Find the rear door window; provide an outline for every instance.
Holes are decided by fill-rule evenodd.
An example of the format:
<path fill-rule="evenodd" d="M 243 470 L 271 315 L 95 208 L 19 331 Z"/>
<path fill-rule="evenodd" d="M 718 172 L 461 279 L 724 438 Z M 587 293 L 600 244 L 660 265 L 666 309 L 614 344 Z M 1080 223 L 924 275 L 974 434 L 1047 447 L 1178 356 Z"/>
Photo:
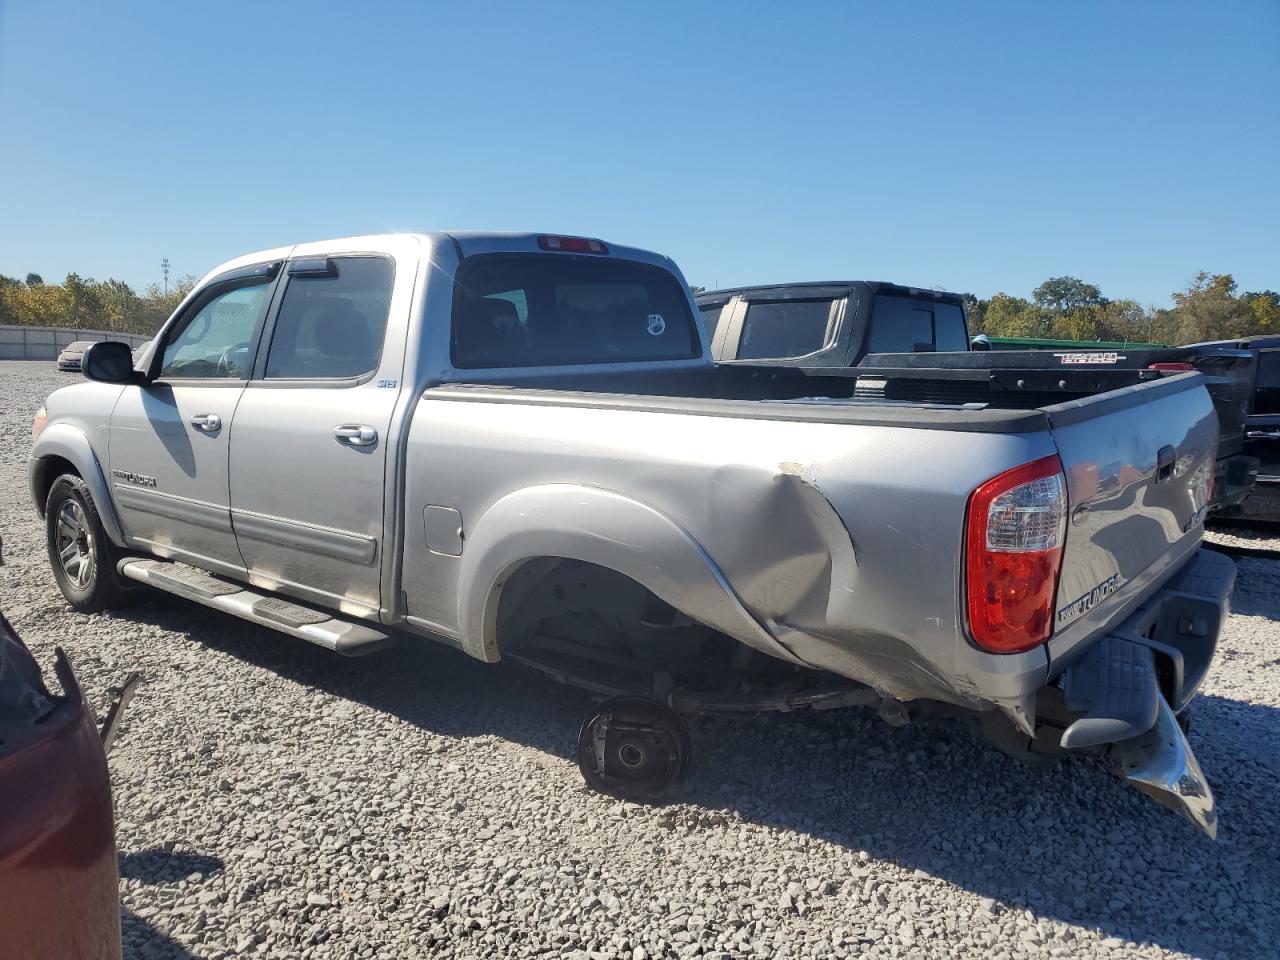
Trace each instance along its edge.
<path fill-rule="evenodd" d="M 819 350 L 825 345 L 833 300 L 829 299 L 801 301 L 759 301 L 749 303 L 741 328 L 735 359 L 793 358 L 807 355 Z"/>
<path fill-rule="evenodd" d="M 459 271 L 453 311 L 452 346 L 454 365 L 465 368 L 565 365 L 691 358 L 701 356 L 701 346 L 684 288 L 669 271 L 637 262 L 550 254 L 492 255 L 469 257 Z"/>
<path fill-rule="evenodd" d="M 898 296 L 880 294 L 875 297 L 868 346 L 869 353 L 897 353 L 968 350 L 968 345 L 962 309 L 956 304 Z"/>
<path fill-rule="evenodd" d="M 376 369 L 382 350 L 393 282 L 393 265 L 384 257 L 350 256 L 329 258 L 327 273 L 290 275 L 275 322 L 264 375 L 268 379 L 356 379 Z"/>

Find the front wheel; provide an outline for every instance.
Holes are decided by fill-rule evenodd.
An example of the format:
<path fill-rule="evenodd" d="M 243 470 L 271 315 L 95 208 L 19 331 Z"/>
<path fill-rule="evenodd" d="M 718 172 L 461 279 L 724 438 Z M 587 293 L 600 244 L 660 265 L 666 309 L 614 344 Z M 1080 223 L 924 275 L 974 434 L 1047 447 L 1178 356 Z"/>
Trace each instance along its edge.
<path fill-rule="evenodd" d="M 54 481 L 46 502 L 46 539 L 50 563 L 59 588 L 71 606 L 82 612 L 98 612 L 104 608 L 124 605 L 129 595 L 114 568 L 120 554 L 107 537 L 88 487 L 81 478 L 72 474 L 64 474 Z"/>

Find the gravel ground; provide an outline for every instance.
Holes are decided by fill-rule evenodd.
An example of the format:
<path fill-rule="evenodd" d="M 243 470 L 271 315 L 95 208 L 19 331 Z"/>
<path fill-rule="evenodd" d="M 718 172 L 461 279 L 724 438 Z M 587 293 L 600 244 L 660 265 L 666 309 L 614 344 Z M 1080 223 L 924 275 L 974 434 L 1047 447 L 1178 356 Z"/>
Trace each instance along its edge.
<path fill-rule="evenodd" d="M 630 958 L 691 956 L 826 957 L 1277 957 L 1280 940 L 1280 842 L 1280 562 L 1244 560 L 1218 660 L 1196 709 L 1192 742 L 1218 796 L 1222 830 L 1216 843 L 1085 760 L 1065 761 L 1036 772 L 1007 759 L 954 722 L 895 730 L 862 712 L 783 716 L 696 725 L 694 778 L 683 802 L 650 809 L 587 792 L 569 755 L 586 703 L 580 696 L 517 666 L 486 667 L 441 648 L 411 643 L 364 661 L 345 661 L 303 643 L 158 594 L 126 612 L 84 617 L 66 607 L 45 565 L 41 526 L 27 502 L 26 475 L 30 414 L 50 390 L 73 379 L 44 363 L 0 364 L 0 520 L 8 565 L 0 569 L 0 603 L 50 675 L 54 643 L 66 647 L 87 690 L 100 695 L 132 669 L 146 675 L 110 760 L 117 808 L 126 955 L 133 957 L 482 957 L 531 955 Z"/>

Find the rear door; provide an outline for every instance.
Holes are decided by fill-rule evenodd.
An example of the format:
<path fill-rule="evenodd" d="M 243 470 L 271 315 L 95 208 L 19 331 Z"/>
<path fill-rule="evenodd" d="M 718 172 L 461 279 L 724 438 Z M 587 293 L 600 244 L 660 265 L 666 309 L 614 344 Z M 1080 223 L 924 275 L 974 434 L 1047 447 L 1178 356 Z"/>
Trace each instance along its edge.
<path fill-rule="evenodd" d="M 111 415 L 108 450 L 113 495 L 130 544 L 215 571 L 241 573 L 243 564 L 232 528 L 229 505 L 228 458 L 230 424 L 244 390 L 279 263 L 241 269 L 213 282 L 163 332 L 153 362 L 154 378 L 146 384 L 125 386 Z"/>
<path fill-rule="evenodd" d="M 297 256 L 285 265 L 279 304 L 264 336 L 264 344 L 231 426 L 230 484 L 232 517 L 239 547 L 252 583 L 363 617 L 377 618 L 380 602 L 380 562 L 385 543 L 383 524 L 387 434 L 400 389 L 407 318 L 416 261 L 379 253 Z"/>
<path fill-rule="evenodd" d="M 1066 473 L 1069 517 L 1057 598 L 1055 632 L 1060 632 L 1091 613 L 1104 613 L 1189 554 L 1201 539 L 1213 473 L 1218 436 L 1216 412 L 1199 375 L 1187 374 L 1044 408 Z"/>

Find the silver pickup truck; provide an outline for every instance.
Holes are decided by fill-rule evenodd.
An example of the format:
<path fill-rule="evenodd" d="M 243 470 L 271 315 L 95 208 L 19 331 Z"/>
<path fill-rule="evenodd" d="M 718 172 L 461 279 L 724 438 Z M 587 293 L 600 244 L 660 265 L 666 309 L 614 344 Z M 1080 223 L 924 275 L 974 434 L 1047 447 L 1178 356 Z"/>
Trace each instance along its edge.
<path fill-rule="evenodd" d="M 46 521 L 51 568 L 68 602 L 82 611 L 123 603 L 142 583 L 349 655 L 370 651 L 396 637 L 429 637 L 489 663 L 510 656 L 609 698 L 589 715 L 579 738 L 578 762 L 592 786 L 626 796 L 654 796 L 682 777 L 690 757 L 682 717 L 703 712 L 869 705 L 895 725 L 939 711 L 971 716 L 1000 747 L 1018 755 L 1070 752 L 1106 757 L 1121 775 L 1213 833 L 1214 801 L 1181 730 L 1186 708 L 1209 669 L 1235 572 L 1229 559 L 1199 548 L 1218 431 L 1213 406 L 1196 373 L 1035 409 L 854 398 L 852 379 L 783 368 L 715 367 L 683 277 L 667 257 L 576 236 L 453 233 L 364 237 L 269 250 L 223 264 L 201 281 L 135 364 L 124 344 L 97 343 L 84 354 L 86 382 L 55 391 L 35 417 L 30 491 Z"/>

